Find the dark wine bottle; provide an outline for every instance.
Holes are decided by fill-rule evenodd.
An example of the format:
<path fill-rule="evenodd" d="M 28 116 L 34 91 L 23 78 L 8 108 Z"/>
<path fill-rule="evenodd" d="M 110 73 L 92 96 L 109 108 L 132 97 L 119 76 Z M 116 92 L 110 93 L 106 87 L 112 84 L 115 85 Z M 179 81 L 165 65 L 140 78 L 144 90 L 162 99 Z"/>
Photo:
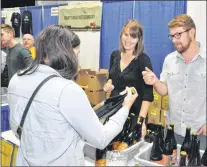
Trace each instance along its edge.
<path fill-rule="evenodd" d="M 122 150 L 126 149 L 132 145 L 133 145 L 133 141 L 135 134 L 135 127 L 137 120 L 137 116 L 133 113 L 131 113 L 130 116 L 130 123 L 127 128 L 125 132 L 124 137 L 123 136 L 122 140 L 117 149 L 119 151 L 124 151 Z"/>
<path fill-rule="evenodd" d="M 201 165 L 203 166 L 207 166 L 207 148 L 206 148 L 201 160 Z"/>
<path fill-rule="evenodd" d="M 150 141 L 153 142 L 154 142 L 155 138 L 155 132 L 153 130 L 152 133 L 150 135 Z"/>
<path fill-rule="evenodd" d="M 152 142 L 151 138 L 150 134 L 151 136 L 151 130 L 148 129 L 146 134 L 144 138 L 145 142 L 151 143 Z"/>
<path fill-rule="evenodd" d="M 180 155 L 180 159 L 179 166 L 186 166 L 186 155 L 187 155 L 185 151 L 181 151 Z"/>
<path fill-rule="evenodd" d="M 157 125 L 156 133 L 157 132 L 159 132 L 162 136 L 163 140 L 164 138 L 164 127 L 163 127 L 161 122 L 160 121 Z"/>
<path fill-rule="evenodd" d="M 154 140 L 150 156 L 150 161 L 154 162 L 155 163 L 163 165 L 163 159 L 162 150 L 160 149 L 159 142 L 159 137 L 158 133 L 155 133 L 154 136 L 155 136 L 155 140 Z"/>
<path fill-rule="evenodd" d="M 188 157 L 190 153 L 191 145 L 191 140 L 190 136 L 191 134 L 191 127 L 187 126 L 186 128 L 186 132 L 184 140 L 181 146 L 181 151 L 185 151 L 187 155 L 186 156 L 187 161 L 188 161 Z"/>
<path fill-rule="evenodd" d="M 192 153 L 190 157 L 189 158 L 188 166 L 201 166 L 201 162 L 200 151 L 199 152 L 200 148 L 200 141 L 196 139 L 195 139 L 192 144 L 193 146 L 192 145 L 192 150 L 191 154 Z"/>
<path fill-rule="evenodd" d="M 159 144 L 162 151 L 164 150 L 164 140 L 163 127 L 161 123 L 158 123 L 157 128 L 157 130 L 156 130 L 159 135 Z"/>
<path fill-rule="evenodd" d="M 117 149 L 117 150 L 121 152 L 122 151 L 126 149 L 132 145 L 133 145 L 134 134 L 136 134 L 134 132 L 136 131 L 133 130 L 129 131 L 129 132 L 123 139 L 123 140 L 119 145 Z"/>
<path fill-rule="evenodd" d="M 135 127 L 134 134 L 133 144 L 135 144 L 140 141 L 140 140 L 142 136 L 142 126 L 141 122 L 138 122 Z"/>
<path fill-rule="evenodd" d="M 137 123 L 138 116 L 133 113 L 130 114 L 131 125 L 129 131 L 132 131 L 135 127 Z"/>
<path fill-rule="evenodd" d="M 164 145 L 163 156 L 164 166 L 171 166 L 172 163 L 173 151 L 172 135 L 172 129 L 170 126 L 167 128 L 167 132 Z"/>
<path fill-rule="evenodd" d="M 106 149 L 100 150 L 101 149 L 96 149 L 96 157 L 95 166 L 106 166 Z"/>
<path fill-rule="evenodd" d="M 141 116 L 140 118 L 139 116 L 136 124 L 134 128 L 135 131 L 134 134 L 133 144 L 135 144 L 140 141 L 140 140 L 142 136 L 142 125 L 145 119 L 145 118 Z"/>
<path fill-rule="evenodd" d="M 172 128 L 172 137 L 171 137 L 173 148 L 173 154 L 172 161 L 172 165 L 176 164 L 177 160 L 177 144 L 174 134 L 174 124 L 172 123 L 170 123 L 170 127 Z"/>
<path fill-rule="evenodd" d="M 122 142 L 124 137 L 128 132 L 131 126 L 131 118 L 129 117 L 128 116 L 127 121 L 125 124 L 119 139 L 120 142 Z"/>
<path fill-rule="evenodd" d="M 196 143 L 197 137 L 197 133 L 196 132 L 192 132 L 192 137 L 190 149 L 188 157 L 188 160 L 192 158 L 191 157 L 193 153 L 193 150 L 196 148 L 194 148 Z"/>
<path fill-rule="evenodd" d="M 117 149 L 119 145 L 123 140 L 124 137 L 127 130 L 126 129 L 130 127 L 131 122 L 130 117 L 128 117 L 123 127 L 123 129 L 120 133 L 116 138 L 113 143 L 113 150 L 117 150 Z"/>
<path fill-rule="evenodd" d="M 197 140 L 197 132 L 192 132 L 192 142 L 196 140 Z"/>

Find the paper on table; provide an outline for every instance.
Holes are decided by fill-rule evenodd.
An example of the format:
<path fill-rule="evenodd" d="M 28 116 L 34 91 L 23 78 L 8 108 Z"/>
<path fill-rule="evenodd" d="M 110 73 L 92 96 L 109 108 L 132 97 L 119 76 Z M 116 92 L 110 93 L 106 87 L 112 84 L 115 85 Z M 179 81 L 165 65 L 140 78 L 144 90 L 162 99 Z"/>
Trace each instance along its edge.
<path fill-rule="evenodd" d="M 6 131 L 1 133 L 1 137 L 2 137 L 6 140 L 11 142 L 17 145 L 18 147 L 20 145 L 20 141 L 19 140 L 15 135 L 12 130 L 8 130 L 10 131 Z"/>

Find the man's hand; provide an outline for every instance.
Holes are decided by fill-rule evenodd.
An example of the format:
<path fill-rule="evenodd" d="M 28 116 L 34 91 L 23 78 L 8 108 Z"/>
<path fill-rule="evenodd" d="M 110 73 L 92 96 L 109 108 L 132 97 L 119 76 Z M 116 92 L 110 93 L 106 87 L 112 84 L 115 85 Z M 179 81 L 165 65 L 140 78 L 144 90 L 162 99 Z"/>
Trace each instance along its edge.
<path fill-rule="evenodd" d="M 207 136 L 207 130 L 206 132 L 207 127 L 206 129 L 207 125 L 206 123 L 205 125 L 204 125 L 198 130 L 197 135 L 204 134 L 202 135 Z"/>
<path fill-rule="evenodd" d="M 149 69 L 150 68 L 145 67 L 145 71 L 142 72 L 143 78 L 146 84 L 149 85 L 153 85 L 158 81 L 159 81 L 155 74 Z"/>

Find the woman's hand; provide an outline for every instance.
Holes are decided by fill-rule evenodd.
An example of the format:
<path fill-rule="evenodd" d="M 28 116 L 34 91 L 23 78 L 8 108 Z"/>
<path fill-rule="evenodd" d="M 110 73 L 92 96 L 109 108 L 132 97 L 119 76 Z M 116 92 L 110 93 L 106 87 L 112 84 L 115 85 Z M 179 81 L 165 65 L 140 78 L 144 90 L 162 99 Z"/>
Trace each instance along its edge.
<path fill-rule="evenodd" d="M 109 93 L 114 89 L 114 85 L 112 84 L 112 80 L 110 80 L 112 79 L 108 80 L 108 82 L 104 85 L 103 90 L 108 93 Z"/>
<path fill-rule="evenodd" d="M 143 122 L 142 127 L 142 136 L 143 138 L 146 134 L 146 126 L 145 122 Z"/>
<path fill-rule="evenodd" d="M 127 94 L 122 105 L 130 110 L 130 109 L 133 104 L 135 100 L 138 96 L 138 95 L 135 88 L 131 87 L 132 88 L 126 87 L 126 90 Z M 132 94 L 132 89 L 134 89 L 133 92 Z"/>

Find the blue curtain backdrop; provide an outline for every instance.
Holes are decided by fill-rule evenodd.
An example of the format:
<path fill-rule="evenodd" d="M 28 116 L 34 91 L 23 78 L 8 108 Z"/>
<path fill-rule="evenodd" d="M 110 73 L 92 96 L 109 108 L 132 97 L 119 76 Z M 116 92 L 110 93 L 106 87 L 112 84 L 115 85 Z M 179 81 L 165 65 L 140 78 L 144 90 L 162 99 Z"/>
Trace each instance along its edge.
<path fill-rule="evenodd" d="M 140 21 L 143 25 L 144 33 L 145 51 L 150 58 L 152 63 L 153 69 L 153 70 L 158 77 L 159 77 L 162 70 L 163 61 L 167 54 L 168 54 L 173 51 L 174 51 L 174 47 L 172 43 L 169 39 L 168 37 L 169 31 L 168 26 L 168 22 L 174 18 L 175 16 L 186 13 L 186 1 L 150 1 L 152 2 L 146 1 L 136 1 L 135 6 L 135 19 Z"/>
<path fill-rule="evenodd" d="M 68 4 L 60 4 L 58 5 L 45 5 L 44 4 L 43 9 L 44 7 L 43 12 L 44 10 L 43 15 L 43 21 L 44 19 L 43 24 L 43 28 L 45 28 L 49 26 L 50 25 L 54 24 L 58 24 L 58 16 L 51 16 L 51 8 L 56 7 L 67 5 Z"/>
<path fill-rule="evenodd" d="M 107 68 L 109 67 L 110 56 L 113 50 L 115 50 L 119 48 L 119 37 L 121 30 L 122 26 L 133 16 L 133 1 L 113 2 L 112 2 L 106 1 L 108 2 L 103 2 L 102 11 L 102 20 L 101 27 L 100 56 L 100 67 Z"/>
<path fill-rule="evenodd" d="M 21 7 L 20 10 L 21 15 L 25 10 L 29 10 L 32 14 L 32 18 L 33 36 L 36 38 L 41 31 L 46 27 L 53 24 L 58 24 L 58 16 L 51 16 L 51 8 L 54 7 L 62 6 L 67 5 L 67 3 L 63 3 L 65 4 L 51 5 L 37 6 Z"/>
<path fill-rule="evenodd" d="M 33 36 L 36 38 L 39 33 L 43 28 L 42 13 L 42 6 L 34 6 L 30 7 L 21 7 L 20 10 L 21 16 L 22 14 L 26 9 L 30 11 L 32 14 L 32 24 L 33 32 Z"/>
<path fill-rule="evenodd" d="M 187 1 L 135 1 L 135 5 L 133 1 L 123 1 L 121 2 L 103 2 L 102 19 L 101 35 L 100 63 L 100 68 L 109 68 L 110 55 L 114 49 L 119 49 L 119 38 L 122 26 L 126 23 L 126 21 L 133 18 L 133 9 L 134 11 L 134 19 L 136 19 L 142 23 L 144 30 L 145 53 L 149 56 L 152 62 L 154 73 L 159 77 L 162 67 L 163 61 L 166 55 L 174 50 L 172 43 L 168 38 L 169 31 L 167 25 L 169 21 L 177 15 L 181 14 L 186 13 L 186 9 Z M 121 17 L 123 14 L 125 17 Z"/>

